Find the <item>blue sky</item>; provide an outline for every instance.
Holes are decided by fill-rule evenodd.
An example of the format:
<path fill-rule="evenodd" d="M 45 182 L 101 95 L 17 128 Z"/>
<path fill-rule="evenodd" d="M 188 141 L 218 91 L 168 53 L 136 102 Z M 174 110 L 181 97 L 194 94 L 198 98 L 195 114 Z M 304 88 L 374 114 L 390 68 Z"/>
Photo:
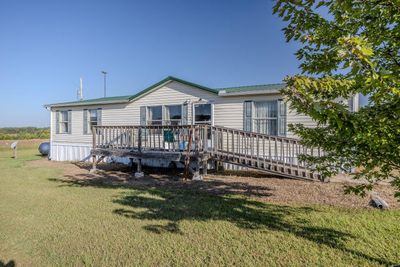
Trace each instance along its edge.
<path fill-rule="evenodd" d="M 100 70 L 108 71 L 108 96 L 132 94 L 170 75 L 211 87 L 222 87 L 281 82 L 284 77 L 298 72 L 298 62 L 293 54 L 296 49 L 296 45 L 286 43 L 282 32 L 283 22 L 272 13 L 273 2 L 269 0 L 171 0 L 57 1 L 35 1 L 1 0 L 0 5 L 0 90 L 2 100 L 0 106 L 0 127 L 11 126 L 49 126 L 49 115 L 42 104 L 75 100 L 80 76 L 84 82 L 84 98 L 103 97 L 103 78 Z"/>

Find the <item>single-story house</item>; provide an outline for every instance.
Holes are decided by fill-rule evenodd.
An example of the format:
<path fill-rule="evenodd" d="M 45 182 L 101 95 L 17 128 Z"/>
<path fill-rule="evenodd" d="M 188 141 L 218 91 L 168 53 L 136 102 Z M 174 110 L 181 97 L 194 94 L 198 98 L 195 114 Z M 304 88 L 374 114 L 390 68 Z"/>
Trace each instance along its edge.
<path fill-rule="evenodd" d="M 170 76 L 133 95 L 110 97 L 44 105 L 51 113 L 51 146 L 50 159 L 57 161 L 76 161 L 89 160 L 92 143 L 91 127 L 97 125 L 115 126 L 142 125 L 178 125 L 207 124 L 279 136 L 294 137 L 293 133 L 288 130 L 288 125 L 300 123 L 309 127 L 315 126 L 315 122 L 305 115 L 297 113 L 289 108 L 279 91 L 284 88 L 286 84 L 269 84 L 222 88 L 211 88 Z M 351 102 L 354 110 L 358 105 L 358 98 L 353 98 Z"/>

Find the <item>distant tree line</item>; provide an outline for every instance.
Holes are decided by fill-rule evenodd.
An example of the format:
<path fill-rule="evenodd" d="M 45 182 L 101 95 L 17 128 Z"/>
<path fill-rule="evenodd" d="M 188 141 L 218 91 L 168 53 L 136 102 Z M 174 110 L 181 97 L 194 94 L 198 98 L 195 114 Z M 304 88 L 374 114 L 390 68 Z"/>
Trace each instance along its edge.
<path fill-rule="evenodd" d="M 6 128 L 0 128 L 0 140 L 13 140 L 32 139 L 49 139 L 50 137 L 50 128 L 25 127 L 8 127 Z"/>

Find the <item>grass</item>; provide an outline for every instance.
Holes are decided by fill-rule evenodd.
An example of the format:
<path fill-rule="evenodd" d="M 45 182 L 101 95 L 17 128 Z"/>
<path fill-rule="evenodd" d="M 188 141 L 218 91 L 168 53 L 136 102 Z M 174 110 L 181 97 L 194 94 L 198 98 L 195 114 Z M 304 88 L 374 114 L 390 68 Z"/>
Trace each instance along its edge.
<path fill-rule="evenodd" d="M 28 161 L 38 159 L 36 145 L 20 147 L 18 160 L 10 159 L 11 152 L 0 148 L 0 212 L 1 216 L 0 233 L 0 265 L 13 261 L 18 266 L 82 266 L 117 266 L 121 265 L 154 266 L 244 265 L 249 266 L 330 266 L 334 264 L 340 266 L 365 266 L 390 265 L 400 262 L 400 210 L 387 211 L 337 208 L 325 206 L 292 206 L 264 203 L 248 197 L 239 195 L 214 195 L 200 191 L 195 192 L 182 189 L 147 187 L 128 188 L 63 182 L 61 170 L 51 168 L 29 167 Z"/>

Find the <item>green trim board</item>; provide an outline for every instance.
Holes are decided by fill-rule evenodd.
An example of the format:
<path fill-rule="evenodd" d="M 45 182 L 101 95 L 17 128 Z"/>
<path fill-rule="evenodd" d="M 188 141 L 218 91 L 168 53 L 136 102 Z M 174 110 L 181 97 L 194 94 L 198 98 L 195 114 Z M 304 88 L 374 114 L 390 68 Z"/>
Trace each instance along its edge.
<path fill-rule="evenodd" d="M 158 88 L 164 84 L 174 81 L 200 89 L 211 93 L 219 95 L 235 93 L 236 94 L 241 93 L 252 92 L 275 91 L 282 90 L 285 86 L 285 84 L 272 84 L 256 85 L 235 87 L 219 88 L 211 88 L 171 76 L 169 76 L 164 79 L 156 83 L 133 95 L 121 96 L 98 98 L 79 101 L 64 102 L 60 103 L 50 104 L 45 105 L 46 108 L 59 107 L 81 106 L 92 105 L 116 104 L 119 103 L 128 103 L 133 101 Z"/>
<path fill-rule="evenodd" d="M 66 102 L 51 104 L 45 105 L 45 107 L 57 107 L 72 106 L 91 105 L 103 104 L 120 103 L 127 102 L 131 101 L 129 100 L 131 96 L 117 96 L 115 97 L 110 97 L 91 99 L 78 101 Z"/>
<path fill-rule="evenodd" d="M 217 89 L 220 93 L 221 92 L 225 91 L 225 93 L 237 93 L 255 91 L 276 91 L 284 89 L 286 86 L 286 84 L 284 83 L 279 83 L 275 84 L 271 84 L 255 85 L 244 86 L 232 87 L 221 88 Z"/>

